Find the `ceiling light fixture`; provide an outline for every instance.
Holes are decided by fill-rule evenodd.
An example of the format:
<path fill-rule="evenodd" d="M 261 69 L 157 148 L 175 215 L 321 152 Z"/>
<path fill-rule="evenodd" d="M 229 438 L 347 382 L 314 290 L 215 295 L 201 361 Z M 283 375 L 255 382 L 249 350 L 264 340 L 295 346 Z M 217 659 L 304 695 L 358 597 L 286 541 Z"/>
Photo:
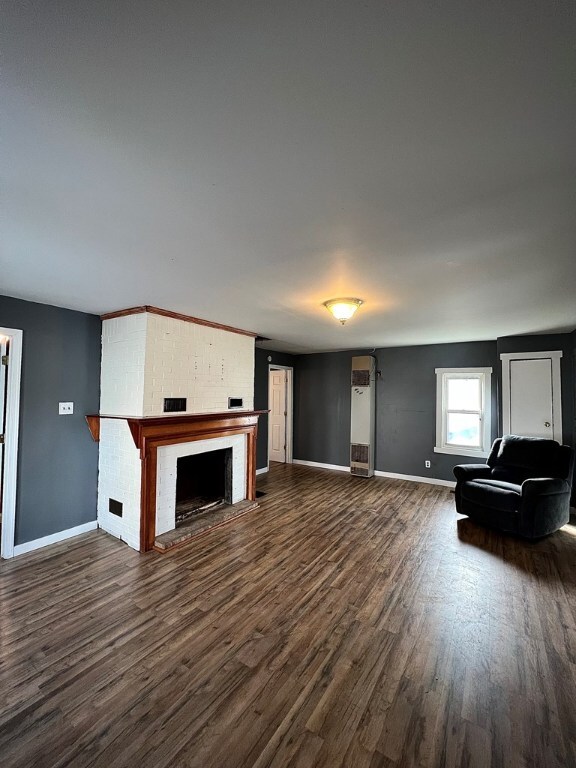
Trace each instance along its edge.
<path fill-rule="evenodd" d="M 363 304 L 363 300 L 355 298 L 339 298 L 326 301 L 324 305 L 341 324 L 344 325 L 348 319 L 352 317 L 360 305 Z"/>

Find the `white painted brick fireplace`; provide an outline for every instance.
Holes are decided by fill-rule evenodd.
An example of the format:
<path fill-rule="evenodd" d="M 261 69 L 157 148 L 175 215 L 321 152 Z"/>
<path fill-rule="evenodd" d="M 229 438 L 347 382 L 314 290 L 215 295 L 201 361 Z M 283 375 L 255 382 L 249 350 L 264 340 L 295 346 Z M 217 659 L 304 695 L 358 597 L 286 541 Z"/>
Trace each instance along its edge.
<path fill-rule="evenodd" d="M 253 410 L 254 378 L 254 335 L 182 316 L 174 316 L 150 306 L 103 318 L 101 386 L 101 406 L 99 418 L 99 442 L 98 523 L 104 530 L 121 539 L 135 549 L 142 549 L 141 517 L 143 477 L 143 456 L 135 443 L 134 424 L 149 424 L 160 418 L 174 425 L 189 415 L 247 413 Z M 179 457 L 225 448 L 232 448 L 232 502 L 236 503 L 246 498 L 248 457 L 247 452 L 248 434 L 239 433 L 201 439 L 201 435 L 188 440 L 179 436 L 173 444 L 159 445 L 154 453 L 156 463 L 155 524 L 157 535 L 173 529 L 175 524 L 176 482 L 176 464 Z M 164 413 L 164 398 L 186 398 L 186 410 L 180 413 Z M 229 398 L 241 399 L 242 407 L 229 408 Z M 121 504 L 121 515 L 116 514 L 120 508 L 109 500 Z"/>
<path fill-rule="evenodd" d="M 254 337 L 148 312 L 103 320 L 100 414 L 141 417 L 162 416 L 164 398 L 186 397 L 187 401 L 186 413 L 205 413 L 228 411 L 228 397 L 243 398 L 243 410 L 251 410 L 253 406 L 254 380 Z"/>
<path fill-rule="evenodd" d="M 177 466 L 177 460 L 181 457 L 228 448 L 232 448 L 232 504 L 245 500 L 246 476 L 246 439 L 244 435 L 233 436 L 204 440 L 159 447 L 158 452 L 156 496 L 156 536 L 175 528 L 175 509 Z"/>

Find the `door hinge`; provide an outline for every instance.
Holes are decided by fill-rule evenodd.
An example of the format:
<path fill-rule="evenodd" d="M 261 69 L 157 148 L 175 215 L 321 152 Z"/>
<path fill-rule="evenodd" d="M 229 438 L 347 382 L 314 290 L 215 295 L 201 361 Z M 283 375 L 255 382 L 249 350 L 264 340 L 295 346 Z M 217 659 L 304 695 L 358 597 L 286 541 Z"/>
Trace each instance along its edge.
<path fill-rule="evenodd" d="M 9 359 L 9 355 L 7 353 L 6 355 L 2 355 L 1 360 L 1 364 L 5 366 L 8 366 Z"/>
<path fill-rule="evenodd" d="M 0 434 L 0 445 L 4 444 L 5 440 L 5 438 L 4 434 Z"/>

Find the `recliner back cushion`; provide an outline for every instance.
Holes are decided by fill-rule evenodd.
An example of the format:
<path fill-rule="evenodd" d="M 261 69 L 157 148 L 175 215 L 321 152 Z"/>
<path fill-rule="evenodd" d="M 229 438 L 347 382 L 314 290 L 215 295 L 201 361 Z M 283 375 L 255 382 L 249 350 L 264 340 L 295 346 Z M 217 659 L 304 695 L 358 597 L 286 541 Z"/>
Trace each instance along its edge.
<path fill-rule="evenodd" d="M 501 444 L 492 469 L 492 478 L 518 484 L 529 478 L 538 477 L 565 477 L 567 469 L 565 466 L 566 462 L 560 444 L 553 440 L 509 435 L 502 438 Z"/>

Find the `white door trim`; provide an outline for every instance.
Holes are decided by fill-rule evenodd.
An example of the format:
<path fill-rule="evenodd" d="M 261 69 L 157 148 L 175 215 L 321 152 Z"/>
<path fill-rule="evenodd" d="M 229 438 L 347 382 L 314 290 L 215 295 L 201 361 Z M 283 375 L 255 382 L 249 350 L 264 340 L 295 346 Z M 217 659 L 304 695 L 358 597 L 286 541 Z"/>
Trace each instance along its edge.
<path fill-rule="evenodd" d="M 7 384 L 6 417 L 6 435 L 4 449 L 4 467 L 2 517 L 2 528 L 0 546 L 0 558 L 13 558 L 14 552 L 17 480 L 18 439 L 19 425 L 21 370 L 23 338 L 23 330 L 0 327 L 0 334 L 9 337 L 10 342 Z"/>
<path fill-rule="evenodd" d="M 293 463 L 293 371 L 293 367 L 270 363 L 268 366 L 268 383 L 270 379 L 270 372 L 273 370 L 287 370 L 286 391 L 286 450 L 285 463 Z M 267 465 L 268 470 L 270 461 L 269 456 L 270 451 L 268 442 Z"/>
<path fill-rule="evenodd" d="M 502 365 L 502 408 L 503 434 L 509 434 L 511 418 L 510 373 L 510 361 L 517 360 L 551 359 L 552 369 L 552 395 L 553 417 L 553 438 L 562 444 L 562 415 L 561 392 L 561 359 L 564 354 L 561 350 L 551 351 L 516 353 L 501 353 L 500 357 Z"/>

